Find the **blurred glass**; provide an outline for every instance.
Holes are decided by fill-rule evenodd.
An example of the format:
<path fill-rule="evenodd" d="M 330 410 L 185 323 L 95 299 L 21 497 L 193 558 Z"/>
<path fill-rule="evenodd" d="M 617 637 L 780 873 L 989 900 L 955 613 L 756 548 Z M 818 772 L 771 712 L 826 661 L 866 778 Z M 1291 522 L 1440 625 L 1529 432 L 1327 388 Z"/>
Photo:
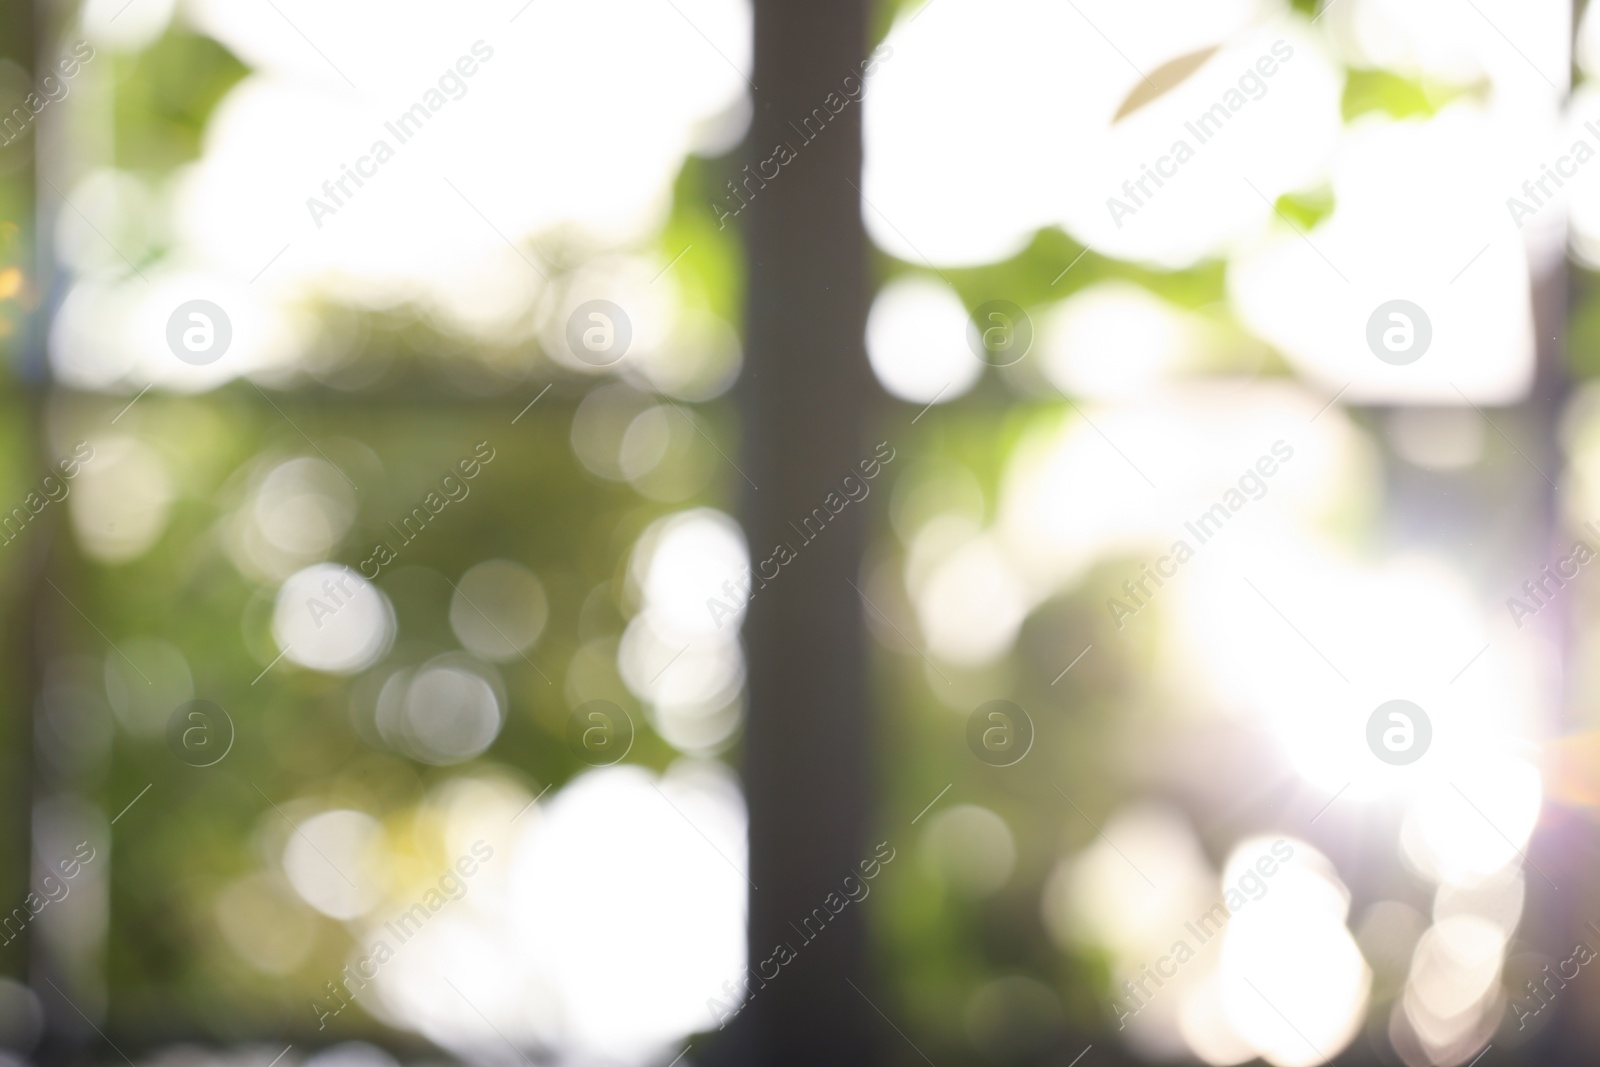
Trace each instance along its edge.
<path fill-rule="evenodd" d="M 738 752 L 747 714 L 744 612 L 787 559 L 748 543 L 737 517 L 744 256 L 734 211 L 752 108 L 752 5 L 744 0 L 343 4 L 91 0 L 5 7 L 0 97 L 22 101 L 0 147 L 0 570 L 8 645 L 0 720 L 8 806 L 0 853 L 0 1060 L 106 1059 L 123 1042 L 143 1061 L 334 1067 L 435 1061 L 692 1064 L 748 999 L 749 829 Z M 1553 0 L 1294 0 L 917 0 L 883 5 L 851 99 L 865 122 L 861 219 L 875 247 L 863 370 L 883 391 L 861 468 L 817 505 L 874 500 L 859 584 L 876 670 L 878 836 L 892 849 L 868 912 L 887 1063 L 1103 1062 L 1450 1065 L 1554 1062 L 1592 1038 L 1600 909 L 1585 863 L 1600 791 L 1596 735 L 1600 449 L 1595 268 L 1600 261 L 1600 22 Z"/>

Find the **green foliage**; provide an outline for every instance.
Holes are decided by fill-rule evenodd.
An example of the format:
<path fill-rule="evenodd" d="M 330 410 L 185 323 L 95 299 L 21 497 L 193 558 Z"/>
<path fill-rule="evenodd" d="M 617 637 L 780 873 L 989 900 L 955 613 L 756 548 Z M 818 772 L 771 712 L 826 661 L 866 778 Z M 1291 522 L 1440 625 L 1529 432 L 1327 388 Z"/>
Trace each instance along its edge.
<path fill-rule="evenodd" d="M 727 199 L 722 183 L 735 172 L 740 155 L 737 149 L 728 156 L 713 160 L 691 156 L 676 179 L 672 215 L 658 238 L 657 251 L 665 264 L 682 254 L 671 270 L 686 304 L 700 307 L 733 324 L 741 320 L 744 295 L 744 262 L 736 224 L 719 226 L 712 204 Z"/>
<path fill-rule="evenodd" d="M 1457 86 L 1431 80 L 1411 78 L 1388 70 L 1356 68 L 1348 70 L 1341 107 L 1344 119 L 1348 122 L 1368 113 L 1380 113 L 1395 119 L 1431 117 L 1453 101 L 1464 96 L 1481 96 L 1487 93 L 1487 85 Z"/>
<path fill-rule="evenodd" d="M 193 34 L 176 26 L 147 48 L 129 56 L 115 56 L 103 51 L 101 60 L 116 64 L 115 110 L 117 165 L 127 169 L 164 173 L 198 158 L 204 126 L 219 99 L 248 73 L 248 69 L 212 38 Z"/>
<path fill-rule="evenodd" d="M 1164 272 L 1104 257 L 1072 240 L 1061 229 L 1053 227 L 1038 231 L 1025 249 L 1007 261 L 971 268 L 944 268 L 935 273 L 958 292 L 969 309 L 991 299 L 1007 299 L 1027 309 L 1053 303 L 1102 280 L 1120 279 L 1136 283 L 1183 307 L 1196 308 L 1225 299 L 1225 264 L 1212 259 L 1186 271 Z M 901 261 L 884 253 L 877 253 L 878 273 L 885 280 L 907 272 L 932 272 L 926 265 Z"/>
<path fill-rule="evenodd" d="M 1595 272 L 1573 268 L 1571 275 L 1572 296 L 1566 348 L 1568 366 L 1574 377 L 1583 380 L 1600 377 L 1600 277 Z"/>
<path fill-rule="evenodd" d="M 28 268 L 31 251 L 31 226 L 26 232 L 17 220 L 26 220 L 27 190 L 21 181 L 0 177 L 0 383 L 8 382 L 26 345 L 28 317 L 37 305 L 37 290 Z"/>
<path fill-rule="evenodd" d="M 120 823 L 106 958 L 112 1033 L 142 1032 L 152 1018 L 187 1036 L 238 1040 L 270 1032 L 307 1044 L 364 1035 L 394 1046 L 397 1037 L 358 1011 L 345 1013 L 319 1035 L 307 1003 L 346 962 L 353 944 L 344 925 L 313 915 L 314 949 L 286 975 L 269 975 L 246 964 L 216 929 L 220 890 L 276 860 L 266 849 L 282 830 L 272 806 L 301 797 L 351 805 L 399 821 L 432 787 L 461 773 L 496 772 L 536 792 L 587 770 L 565 744 L 567 670 L 584 649 L 614 642 L 624 626 L 626 554 L 640 532 L 668 508 L 590 474 L 573 457 L 570 426 L 584 389 L 567 381 L 512 425 L 537 388 L 523 388 L 528 354 L 469 352 L 415 320 L 333 313 L 352 317 L 355 357 L 381 386 L 347 391 L 311 384 L 268 401 L 246 382 L 198 397 L 146 396 L 119 428 L 150 443 L 170 466 L 179 495 L 160 541 L 139 559 L 112 567 L 82 559 L 66 535 L 53 546 L 52 572 L 74 602 L 46 604 L 37 625 L 81 667 L 91 693 L 126 638 L 155 637 L 180 649 L 194 674 L 196 695 L 224 706 L 238 731 L 232 752 L 214 768 L 186 767 L 159 737 L 130 736 L 97 695 L 83 709 L 114 731 L 110 762 L 86 787 L 109 814 L 151 787 Z M 1027 974 L 1059 992 L 1067 1025 L 1082 1033 L 1103 1028 L 1110 967 L 1097 953 L 1057 946 L 1038 906 L 1055 861 L 1093 841 L 1094 823 L 1145 788 L 1107 763 L 1162 727 L 1162 694 L 1148 674 L 1158 636 L 1146 617 L 1118 632 L 1102 606 L 1130 568 L 1112 561 L 1029 615 L 1013 651 L 980 684 L 1028 709 L 1038 733 L 1031 758 L 1010 769 L 989 768 L 968 752 L 960 700 L 936 692 L 920 657 L 876 647 L 875 698 L 882 747 L 880 833 L 899 854 L 876 884 L 867 919 L 897 1007 L 940 1064 L 970 1059 L 962 1018 L 975 988 L 1000 975 Z M 277 665 L 256 680 L 277 652 L 270 634 L 272 588 L 241 576 L 224 547 L 229 522 L 255 464 L 326 451 L 349 466 L 360 487 L 358 520 L 335 559 L 356 568 L 385 530 L 481 439 L 496 447 L 497 460 L 377 581 L 395 607 L 401 642 L 376 674 L 450 648 L 450 584 L 476 563 L 503 557 L 536 571 L 550 598 L 550 624 L 528 658 L 500 666 L 508 697 L 505 725 L 488 753 L 461 766 L 429 767 L 373 745 L 350 712 L 361 681 Z M 981 492 L 981 523 L 994 523 L 1005 465 L 1022 441 L 1083 416 L 1056 392 L 1014 387 L 1037 367 L 1036 357 L 1012 379 L 989 370 L 969 401 L 918 417 L 914 405 L 889 407 L 882 432 L 902 457 L 874 491 L 876 531 L 866 566 L 903 574 L 908 548 L 885 523 L 915 473 L 940 464 L 968 473 Z M 1115 261 L 1048 227 L 1004 263 L 944 271 L 877 253 L 879 280 L 916 273 L 946 279 L 969 309 L 995 298 L 1040 311 L 1097 283 L 1124 279 L 1232 330 L 1226 357 L 1283 368 L 1230 320 L 1224 260 L 1170 272 Z M 142 54 L 104 59 L 115 66 L 115 164 L 162 178 L 197 157 L 204 126 L 216 103 L 247 71 L 216 42 L 175 27 Z M 713 209 L 740 155 L 716 159 L 691 158 L 677 177 L 670 214 L 653 247 L 685 303 L 737 323 L 745 297 L 739 225 L 719 227 Z M 978 803 L 1003 816 L 1018 840 L 1018 869 L 994 898 L 961 898 L 923 863 L 925 831 L 941 805 Z M 1442 86 L 1382 71 L 1351 70 L 1344 87 L 1344 116 L 1426 117 L 1474 88 Z M 0 400 L 0 507 L 30 485 L 32 425 L 9 395 Z M 1570 351 L 1575 375 L 1600 376 L 1600 307 L 1594 274 L 1578 274 Z M 618 679 L 612 691 L 638 725 L 629 761 L 659 770 L 675 757 Z M 1306 231 L 1334 210 L 1329 187 L 1282 195 L 1275 208 Z M 0 582 L 13 594 L 40 531 L 0 550 Z M 729 455 L 737 428 L 727 401 L 695 412 Z M 0 179 L 0 218 L 26 219 L 31 211 L 22 183 Z M 25 232 L 0 230 L 0 271 L 29 259 Z M 20 304 L 0 298 L 0 351 L 17 343 Z M 941 0 L 899 0 L 875 9 L 874 38 L 899 14 Z M 725 504 L 730 494 L 716 484 L 676 507 Z M 103 429 L 125 400 L 106 397 L 92 417 Z M 3 698 L 0 722 L 22 721 L 14 697 Z M 951 791 L 915 826 L 911 821 L 947 784 Z M 1320 0 L 1294 0 L 1295 10 L 1312 15 Z M 1060 671 L 1089 645 L 1094 649 L 1065 676 Z M 501 399 L 456 403 L 467 392 Z"/>
<path fill-rule="evenodd" d="M 1282 194 L 1275 205 L 1276 210 L 1304 231 L 1309 231 L 1334 211 L 1335 203 L 1331 187 L 1322 186 L 1317 188 Z"/>
<path fill-rule="evenodd" d="M 264 849 L 282 829 L 274 808 L 304 797 L 362 808 L 382 818 L 407 815 L 430 787 L 457 775 L 491 770 L 536 791 L 589 769 L 566 746 L 566 668 L 585 641 L 620 635 L 625 556 L 641 529 L 661 512 L 625 487 L 600 482 L 577 465 L 567 441 L 573 404 L 554 393 L 512 425 L 525 402 L 519 395 L 495 406 L 328 403 L 312 394 L 274 395 L 272 407 L 245 384 L 209 396 L 168 399 L 148 395 L 122 423 L 164 456 L 181 491 L 160 542 L 137 560 L 110 568 L 70 557 L 58 579 L 98 630 L 62 603 L 52 607 L 53 625 L 85 659 L 91 685 L 118 654 L 109 646 L 137 637 L 167 641 L 182 652 L 194 675 L 196 696 L 223 706 L 238 731 L 231 752 L 215 767 L 193 768 L 176 759 L 163 738 L 117 734 L 111 773 L 97 791 L 103 810 L 115 814 L 148 783 L 151 788 L 117 825 L 118 851 L 107 959 L 114 1026 L 125 1033 L 157 1010 L 187 1033 L 229 1039 L 276 1029 L 309 1038 L 316 1028 L 308 1002 L 346 962 L 353 942 L 340 924 L 313 915 L 315 947 L 305 962 L 280 979 L 248 967 L 216 930 L 217 897 L 228 883 L 276 862 Z M 448 468 L 484 439 L 497 451 L 463 500 L 446 508 L 376 581 L 395 607 L 400 640 L 378 674 L 457 647 L 447 621 L 451 587 L 469 567 L 494 557 L 516 561 L 538 573 L 550 600 L 550 623 L 529 656 L 499 665 L 508 695 L 505 726 L 487 754 L 465 764 L 434 768 L 373 747 L 362 735 L 352 708 L 360 678 L 305 671 L 284 660 L 253 683 L 277 653 L 269 635 L 272 593 L 237 573 L 221 540 L 231 511 L 243 502 L 245 477 L 262 460 L 325 453 L 350 472 L 360 486 L 358 523 L 336 560 L 355 568 L 391 521 L 414 506 Z M 614 692 L 638 726 L 629 762 L 661 769 L 675 757 L 619 681 Z M 317 1039 L 339 1035 L 393 1038 L 360 1010 L 341 1013 Z M 711 419 L 707 431 L 725 438 L 728 428 Z M 122 405 L 107 402 L 102 423 Z M 104 701 L 92 712 L 110 721 Z"/>
<path fill-rule="evenodd" d="M 1161 727 L 1161 704 L 1145 669 L 1159 635 L 1152 625 L 1135 623 L 1118 632 L 1102 606 L 1124 575 L 1124 568 L 1107 563 L 1073 592 L 1035 609 L 1003 664 L 957 682 L 1021 704 L 1037 731 L 1030 755 L 1014 766 L 996 769 L 977 760 L 966 745 L 968 709 L 940 691 L 948 684 L 929 674 L 921 659 L 891 637 L 876 647 L 875 706 L 883 710 L 879 746 L 893 756 L 881 765 L 885 798 L 875 839 L 888 840 L 901 855 L 875 889 L 883 898 L 873 917 L 873 935 L 907 1026 L 935 1062 L 968 1062 L 972 1054 L 964 1021 L 974 993 L 991 979 L 1024 974 L 1059 993 L 1063 1025 L 1090 1034 L 1106 1026 L 1110 995 L 1105 963 L 1091 952 L 1063 951 L 1045 925 L 1039 903 L 1058 859 L 1093 842 L 1096 831 L 1073 807 L 1075 803 L 1096 820 L 1137 795 L 1138 784 L 1105 771 L 1105 757 Z M 1065 402 L 1017 403 L 1013 396 L 1000 410 L 981 402 L 943 408 L 911 425 L 912 408 L 883 429 L 900 454 L 880 515 L 931 468 L 969 472 L 982 491 L 984 524 L 993 523 L 1006 461 L 1029 434 L 1050 431 L 1079 418 Z M 958 894 L 927 866 L 927 830 L 941 810 L 956 804 L 979 804 L 1004 818 L 1016 839 L 1018 862 L 1010 881 L 993 896 L 975 900 Z M 908 546 L 885 532 L 866 565 L 901 573 Z M 1063 677 L 1060 672 L 1089 644 L 1094 648 Z M 921 811 L 947 784 L 951 787 L 925 815 Z"/>

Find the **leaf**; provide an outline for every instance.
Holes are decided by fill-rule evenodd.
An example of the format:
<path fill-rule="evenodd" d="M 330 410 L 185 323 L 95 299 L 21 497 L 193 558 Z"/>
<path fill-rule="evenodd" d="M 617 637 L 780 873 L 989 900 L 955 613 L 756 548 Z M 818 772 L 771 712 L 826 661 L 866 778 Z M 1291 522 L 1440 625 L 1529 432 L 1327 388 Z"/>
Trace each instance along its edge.
<path fill-rule="evenodd" d="M 1203 65 L 1222 45 L 1218 44 L 1178 57 L 1162 65 L 1143 79 L 1126 98 L 1112 119 L 1113 125 L 1140 108 L 1154 101 L 1178 86 Z"/>

